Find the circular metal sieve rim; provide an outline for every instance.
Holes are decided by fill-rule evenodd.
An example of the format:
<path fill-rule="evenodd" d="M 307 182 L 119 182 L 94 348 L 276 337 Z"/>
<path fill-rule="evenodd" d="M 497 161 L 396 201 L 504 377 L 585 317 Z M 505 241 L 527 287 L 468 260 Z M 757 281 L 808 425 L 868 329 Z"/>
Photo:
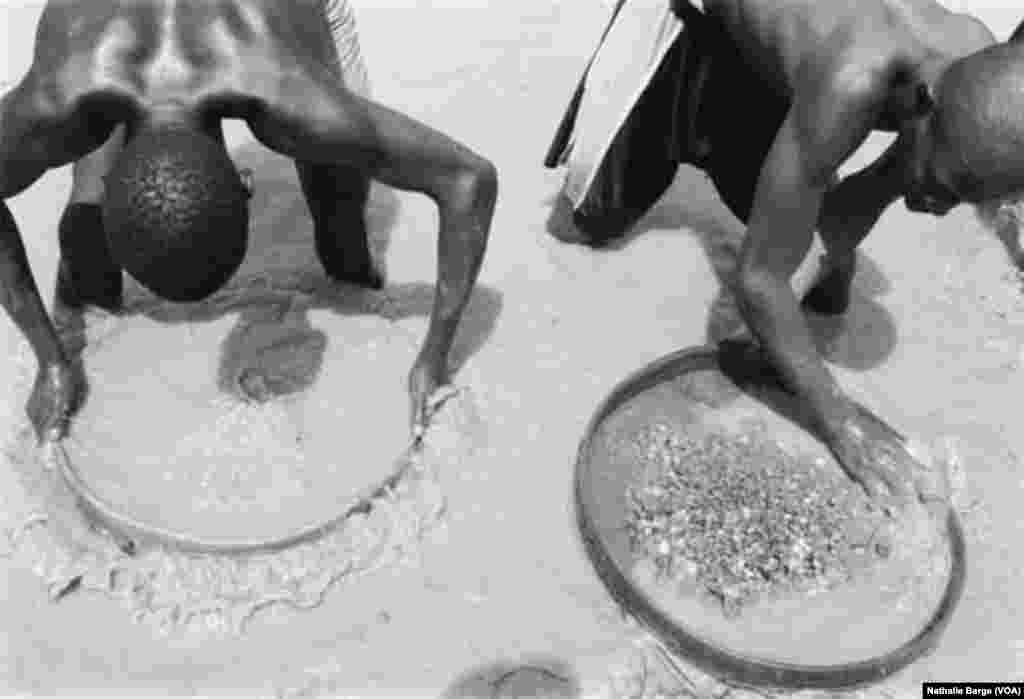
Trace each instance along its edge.
<path fill-rule="evenodd" d="M 82 477 L 59 443 L 55 452 L 57 463 L 62 479 L 74 495 L 79 507 L 90 522 L 114 536 L 119 542 L 127 540 L 132 546 L 140 543 L 153 544 L 188 553 L 224 555 L 271 553 L 319 539 L 336 530 L 353 514 L 369 512 L 374 500 L 394 490 L 413 466 L 413 455 L 421 446 L 420 440 L 415 440 L 396 461 L 392 472 L 376 485 L 371 485 L 363 493 L 353 496 L 347 505 L 340 508 L 338 513 L 319 524 L 314 524 L 277 538 L 216 540 L 200 538 L 167 528 L 150 524 L 121 511 L 98 494 Z"/>
<path fill-rule="evenodd" d="M 322 523 L 310 525 L 279 537 L 258 539 L 229 539 L 217 540 L 199 537 L 146 522 L 123 511 L 100 495 L 83 477 L 60 442 L 56 444 L 53 454 L 61 479 L 71 492 L 84 516 L 96 527 L 107 532 L 124 548 L 131 550 L 139 544 L 155 545 L 187 553 L 221 555 L 246 555 L 277 552 L 295 546 L 315 541 L 338 529 L 354 514 L 370 512 L 374 500 L 394 490 L 413 466 L 413 455 L 422 448 L 421 439 L 415 437 L 394 463 L 392 471 L 378 482 L 351 496 L 346 504 L 339 506 L 338 513 L 325 519 Z M 193 311 L 201 307 L 218 307 L 228 312 L 250 306 L 258 299 L 290 309 L 317 295 L 309 290 L 274 284 L 261 276 L 253 276 L 223 288 L 208 298 L 190 307 Z M 127 314 L 143 314 L 165 307 L 167 302 L 144 292 L 122 310 Z M 82 350 L 86 347 L 84 326 L 74 330 L 69 336 Z M 180 308 L 172 307 L 174 313 L 180 312 Z"/>
<path fill-rule="evenodd" d="M 598 576 L 616 602 L 673 653 L 694 663 L 697 667 L 723 679 L 745 686 L 791 689 L 846 689 L 876 683 L 904 668 L 935 649 L 960 599 L 966 576 L 966 549 L 962 528 L 953 507 L 948 509 L 947 528 L 952 560 L 949 580 L 935 613 L 925 626 L 909 641 L 888 653 L 866 660 L 833 665 L 806 665 L 761 660 L 731 652 L 690 632 L 663 612 L 623 574 L 606 548 L 592 516 L 586 494 L 590 468 L 590 456 L 594 437 L 603 421 L 624 404 L 650 388 L 689 372 L 719 369 L 718 352 L 714 347 L 704 346 L 679 350 L 656 360 L 623 379 L 603 401 L 591 419 L 578 449 L 574 475 L 574 497 L 577 523 L 585 549 Z"/>

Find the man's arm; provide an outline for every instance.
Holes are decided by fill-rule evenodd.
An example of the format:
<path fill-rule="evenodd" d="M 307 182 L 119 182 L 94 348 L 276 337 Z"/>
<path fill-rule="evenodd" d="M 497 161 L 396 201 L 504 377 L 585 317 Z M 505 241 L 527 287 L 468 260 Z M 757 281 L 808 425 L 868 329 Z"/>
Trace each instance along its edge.
<path fill-rule="evenodd" d="M 62 361 L 64 357 L 57 335 L 47 314 L 29 265 L 20 233 L 6 200 L 17 195 L 33 184 L 48 168 L 48 154 L 45 145 L 39 142 L 38 133 L 42 122 L 26 106 L 32 100 L 25 82 L 0 99 L 0 302 L 30 343 L 41 366 Z"/>
<path fill-rule="evenodd" d="M 849 307 L 851 286 L 856 269 L 856 249 L 873 228 L 886 209 L 903 193 L 903 179 L 900 154 L 900 144 L 896 143 L 871 165 L 841 180 L 826 192 L 817 225 L 819 234 L 824 243 L 826 250 L 817 279 L 803 299 L 802 306 L 807 310 L 826 315 L 844 314 Z"/>
<path fill-rule="evenodd" d="M 799 304 L 790 284 L 790 279 L 809 251 L 824 197 L 829 185 L 827 167 L 815 173 L 793 113 L 782 126 L 762 170 L 742 251 L 737 293 L 740 309 L 751 330 L 790 388 L 808 402 L 822 432 L 846 415 L 847 407 L 838 386 L 818 355 Z"/>
<path fill-rule="evenodd" d="M 42 301 L 28 262 L 23 243 L 15 221 L 6 203 L 0 200 L 0 301 L 9 315 L 29 342 L 41 366 L 54 364 L 65 360 L 64 353 Z"/>
<path fill-rule="evenodd" d="M 784 380 L 810 408 L 817 430 L 836 452 L 844 468 L 872 492 L 882 492 L 881 482 L 894 491 L 907 491 L 907 480 L 896 461 L 879 459 L 880 452 L 861 423 L 854 405 L 847 399 L 818 354 L 789 280 L 809 250 L 825 196 L 839 166 L 866 139 L 878 117 L 881 102 L 878 76 L 855 71 L 851 77 L 836 79 L 825 89 L 796 95 L 792 107 L 767 158 L 762 171 L 742 252 L 737 294 L 745 320 Z"/>
<path fill-rule="evenodd" d="M 447 136 L 393 110 L 357 96 L 331 82 L 297 77 L 295 84 L 284 90 L 280 98 L 248 119 L 254 135 L 269 148 L 296 159 L 322 163 L 346 163 L 362 170 L 366 175 L 403 190 L 426 194 L 439 208 L 438 273 L 435 300 L 426 337 L 410 377 L 414 431 L 424 426 L 429 395 L 447 380 L 447 363 L 456 328 L 475 284 L 485 252 L 497 195 L 497 175 L 493 164 Z"/>
<path fill-rule="evenodd" d="M 6 201 L 29 187 L 47 170 L 51 154 L 37 136 L 41 122 L 27 108 L 26 90 L 24 83 L 0 99 L 0 302 L 30 344 L 38 363 L 37 379 L 27 410 L 39 437 L 52 439 L 62 436 L 78 395 L 75 381 L 55 329 L 47 313 L 29 265 L 20 232 Z"/>

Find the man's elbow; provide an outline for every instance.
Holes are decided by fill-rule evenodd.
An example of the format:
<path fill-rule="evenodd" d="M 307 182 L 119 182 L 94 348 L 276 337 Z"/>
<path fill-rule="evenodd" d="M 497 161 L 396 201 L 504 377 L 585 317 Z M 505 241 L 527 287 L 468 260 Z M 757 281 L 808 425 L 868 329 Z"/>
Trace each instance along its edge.
<path fill-rule="evenodd" d="M 484 214 L 489 219 L 496 202 L 498 190 L 498 176 L 496 166 L 487 159 L 476 155 L 464 159 L 451 181 L 448 194 L 449 203 L 460 209 Z"/>
<path fill-rule="evenodd" d="M 742 260 L 736 270 L 735 285 L 735 291 L 740 300 L 744 302 L 751 297 L 757 295 L 758 291 L 763 287 L 763 272 Z"/>

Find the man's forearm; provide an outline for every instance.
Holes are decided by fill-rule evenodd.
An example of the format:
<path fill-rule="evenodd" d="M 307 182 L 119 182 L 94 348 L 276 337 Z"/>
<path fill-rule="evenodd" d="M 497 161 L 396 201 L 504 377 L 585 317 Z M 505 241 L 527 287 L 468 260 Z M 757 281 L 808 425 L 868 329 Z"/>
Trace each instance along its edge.
<path fill-rule="evenodd" d="M 4 201 L 0 201 L 0 302 L 30 344 L 41 366 L 58 363 L 64 360 L 64 354 L 55 330 L 44 306 L 30 268 L 18 228 L 8 207 Z"/>
<path fill-rule="evenodd" d="M 771 362 L 780 372 L 788 387 L 808 404 L 822 436 L 827 437 L 849 416 L 850 405 L 819 355 L 796 297 L 789 285 L 765 275 L 742 283 L 737 295 L 741 311 L 747 323 Z"/>
<path fill-rule="evenodd" d="M 497 178 L 492 166 L 479 172 L 467 174 L 444 196 L 439 198 L 440 224 L 438 247 L 438 277 L 435 300 L 428 331 L 421 353 L 421 358 L 428 361 L 445 361 L 451 347 L 458 324 L 476 281 L 485 254 L 497 193 Z"/>

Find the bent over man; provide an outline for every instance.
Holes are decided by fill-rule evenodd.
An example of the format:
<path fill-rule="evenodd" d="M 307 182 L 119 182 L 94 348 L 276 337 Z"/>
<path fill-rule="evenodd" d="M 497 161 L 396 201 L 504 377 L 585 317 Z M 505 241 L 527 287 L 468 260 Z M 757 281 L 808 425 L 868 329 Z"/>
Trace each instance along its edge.
<path fill-rule="evenodd" d="M 53 0 L 42 10 L 33 63 L 24 79 L 0 101 L 0 279 L 3 305 L 32 346 L 40 368 L 27 409 L 40 438 L 61 437 L 83 390 L 40 298 L 16 224 L 4 200 L 26 189 L 47 170 L 77 161 L 72 199 L 61 221 L 58 302 L 73 306 L 92 304 L 115 310 L 120 305 L 122 269 L 161 297 L 178 302 L 198 301 L 220 288 L 243 262 L 248 230 L 248 192 L 225 149 L 220 122 L 226 118 L 242 118 L 262 145 L 294 159 L 314 222 L 318 255 L 330 277 L 375 288 L 383 284 L 370 259 L 365 228 L 351 231 L 352 212 L 360 221 L 370 178 L 433 198 L 440 210 L 438 284 L 429 330 L 408 379 L 414 432 L 423 428 L 430 393 L 447 380 L 447 360 L 454 333 L 476 279 L 486 246 L 497 190 L 493 164 L 448 137 L 364 97 L 365 85 L 353 84 L 345 64 L 359 63 L 350 40 L 341 55 L 331 33 L 355 31 L 338 0 L 292 0 L 288 2 L 180 0 Z"/>
<path fill-rule="evenodd" d="M 747 226 L 735 289 L 741 313 L 764 353 L 812 413 L 816 426 L 849 476 L 873 493 L 911 491 L 911 459 L 892 436 L 862 414 L 840 388 L 816 350 L 790 279 L 809 251 L 817 228 L 827 249 L 824 273 L 803 301 L 803 307 L 834 315 L 846 311 L 857 248 L 889 204 L 902 197 L 912 211 L 943 215 L 960 202 L 980 203 L 1024 191 L 1024 43 L 1019 32 L 1001 44 L 977 18 L 951 12 L 932 0 L 868 0 L 851 4 L 833 0 L 705 0 L 702 9 L 685 0 L 665 4 L 620 2 L 603 43 L 611 47 L 636 45 L 637 14 L 648 12 L 652 65 L 640 66 L 649 77 L 625 120 L 603 134 L 587 134 L 588 124 L 599 124 L 600 96 L 586 97 L 587 82 L 602 77 L 587 75 L 549 153 L 547 166 L 569 162 L 568 188 L 576 228 L 593 245 L 625 232 L 669 186 L 678 163 L 691 163 L 709 174 L 724 202 Z M 837 170 L 875 130 L 898 134 L 892 146 L 873 164 L 838 183 Z M 615 64 L 601 47 L 591 67 Z M 628 66 L 636 53 L 620 49 L 618 61 Z M 603 142 L 609 144 L 605 152 L 585 150 Z"/>

